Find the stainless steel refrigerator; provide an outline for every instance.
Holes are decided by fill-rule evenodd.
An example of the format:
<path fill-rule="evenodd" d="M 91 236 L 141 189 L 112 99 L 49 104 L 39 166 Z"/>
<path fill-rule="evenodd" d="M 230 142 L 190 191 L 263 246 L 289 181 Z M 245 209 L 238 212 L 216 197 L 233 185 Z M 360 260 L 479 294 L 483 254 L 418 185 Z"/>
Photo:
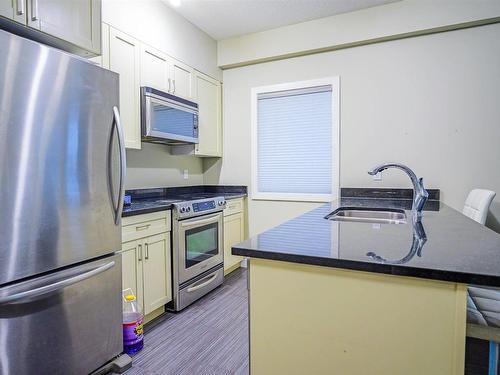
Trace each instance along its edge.
<path fill-rule="evenodd" d="M 88 374 L 122 352 L 121 256 L 115 254 L 121 247 L 121 218 L 125 162 L 124 146 L 118 111 L 118 75 L 103 69 L 83 59 L 0 30 L 0 374 Z"/>

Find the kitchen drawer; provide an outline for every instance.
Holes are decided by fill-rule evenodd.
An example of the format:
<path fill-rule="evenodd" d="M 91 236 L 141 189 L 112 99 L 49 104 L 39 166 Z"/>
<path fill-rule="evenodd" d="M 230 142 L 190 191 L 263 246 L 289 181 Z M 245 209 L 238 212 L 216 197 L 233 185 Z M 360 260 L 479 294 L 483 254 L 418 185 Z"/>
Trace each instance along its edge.
<path fill-rule="evenodd" d="M 226 207 L 224 211 L 224 216 L 228 216 L 234 214 L 239 213 L 243 211 L 243 198 L 238 198 L 236 199 L 230 199 L 226 201 Z"/>
<path fill-rule="evenodd" d="M 122 242 L 132 241 L 133 240 L 146 237 L 157 234 L 166 232 L 171 230 L 171 210 L 162 211 L 146 214 L 127 217 L 122 219 Z"/>

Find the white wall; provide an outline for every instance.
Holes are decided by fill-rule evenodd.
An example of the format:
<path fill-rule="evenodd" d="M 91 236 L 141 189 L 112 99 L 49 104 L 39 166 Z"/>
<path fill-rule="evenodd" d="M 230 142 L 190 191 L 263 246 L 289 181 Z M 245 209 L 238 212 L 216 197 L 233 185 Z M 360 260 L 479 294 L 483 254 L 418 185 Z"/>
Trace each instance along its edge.
<path fill-rule="evenodd" d="M 221 72 L 217 66 L 217 48 L 216 41 L 171 9 L 162 0 L 102 0 L 102 17 L 103 21 L 166 53 L 208 75 L 216 79 L 221 80 Z"/>
<path fill-rule="evenodd" d="M 343 48 L 361 43 L 365 43 L 397 37 L 420 34 L 437 30 L 448 29 L 466 24 L 470 25 L 500 17 L 500 1 L 496 0 L 404 0 L 392 3 L 296 24 L 261 32 L 245 35 L 224 40 L 218 42 L 218 60 L 219 66 L 224 67 L 285 57 L 295 54 L 303 54 L 315 51 Z"/>
<path fill-rule="evenodd" d="M 146 188 L 203 184 L 203 163 L 201 159 L 193 156 L 183 156 L 169 155 L 169 146 L 158 144 L 142 143 L 142 150 L 127 150 L 127 158 L 126 189 Z M 183 170 L 188 169 L 188 179 L 183 179 Z"/>
<path fill-rule="evenodd" d="M 428 188 L 441 188 L 444 202 L 460 210 L 468 192 L 475 187 L 489 188 L 498 192 L 487 224 L 500 232 L 500 42 L 500 24 L 484 26 L 375 44 L 226 70 L 224 72 L 224 156 L 222 162 L 205 162 L 205 182 L 250 185 L 250 88 L 257 86 L 338 75 L 341 81 L 341 187 L 410 187 L 409 178 L 396 170 L 385 172 L 383 181 L 376 183 L 365 172 L 378 162 L 399 161 L 407 164 L 423 177 Z M 275 202 L 249 200 L 249 230 L 252 235 L 317 206 L 311 203 Z"/>

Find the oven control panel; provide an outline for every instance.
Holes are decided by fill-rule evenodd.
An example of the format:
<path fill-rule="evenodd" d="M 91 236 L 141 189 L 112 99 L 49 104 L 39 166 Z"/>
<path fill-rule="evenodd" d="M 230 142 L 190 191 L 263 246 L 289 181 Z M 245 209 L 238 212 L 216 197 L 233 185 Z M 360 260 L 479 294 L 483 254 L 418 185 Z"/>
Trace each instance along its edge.
<path fill-rule="evenodd" d="M 215 201 L 211 200 L 210 201 L 198 202 L 192 203 L 193 211 L 195 212 L 199 212 L 214 209 L 216 208 L 216 204 Z"/>
<path fill-rule="evenodd" d="M 204 214 L 209 214 L 209 213 L 222 211 L 225 207 L 226 203 L 224 197 L 216 197 L 214 198 L 208 198 L 200 199 L 189 201 L 185 201 L 177 203 L 174 203 L 175 213 L 179 219 L 182 219 L 194 216 L 198 216 Z"/>

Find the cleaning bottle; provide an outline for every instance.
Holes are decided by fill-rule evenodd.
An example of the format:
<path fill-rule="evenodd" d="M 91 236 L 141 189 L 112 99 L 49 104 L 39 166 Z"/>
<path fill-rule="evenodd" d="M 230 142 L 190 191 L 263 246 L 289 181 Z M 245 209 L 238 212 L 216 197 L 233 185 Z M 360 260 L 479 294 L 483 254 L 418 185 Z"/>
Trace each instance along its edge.
<path fill-rule="evenodd" d="M 123 333 L 124 353 L 131 354 L 138 352 L 143 348 L 144 340 L 143 326 L 144 316 L 134 294 L 132 293 L 124 294 L 123 309 Z"/>

